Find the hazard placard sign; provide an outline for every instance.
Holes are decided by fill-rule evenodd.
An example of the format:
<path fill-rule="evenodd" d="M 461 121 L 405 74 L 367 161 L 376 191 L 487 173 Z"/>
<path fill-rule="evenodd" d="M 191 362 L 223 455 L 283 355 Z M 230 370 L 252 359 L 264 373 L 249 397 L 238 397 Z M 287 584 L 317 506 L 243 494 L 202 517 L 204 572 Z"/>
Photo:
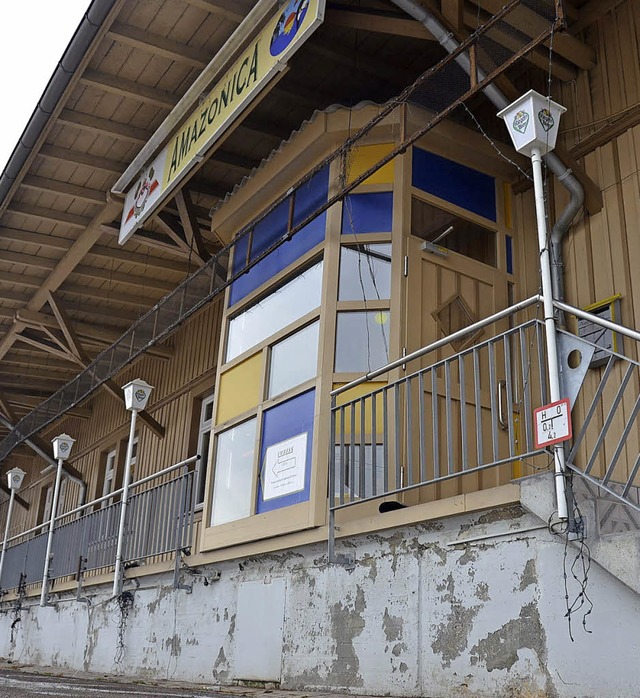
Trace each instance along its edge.
<path fill-rule="evenodd" d="M 534 432 L 535 448 L 539 449 L 568 440 L 572 438 L 572 430 L 570 406 L 569 398 L 564 399 L 544 406 L 534 410 Z"/>

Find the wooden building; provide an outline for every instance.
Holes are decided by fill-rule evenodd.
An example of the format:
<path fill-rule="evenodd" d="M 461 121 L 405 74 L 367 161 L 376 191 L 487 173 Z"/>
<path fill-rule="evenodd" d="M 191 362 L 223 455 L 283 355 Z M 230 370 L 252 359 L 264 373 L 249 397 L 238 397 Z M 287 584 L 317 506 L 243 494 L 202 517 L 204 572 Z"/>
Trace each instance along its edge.
<path fill-rule="evenodd" d="M 598 564 L 593 599 L 617 599 L 596 627 L 607 633 L 638 614 L 637 562 L 640 378 L 638 368 L 634 222 L 639 204 L 640 1 L 605 1 L 381 0 L 352 1 L 94 0 L 0 178 L 0 456 L 4 473 L 17 466 L 27 474 L 10 510 L 8 495 L 0 506 L 7 529 L 1 572 L 0 654 L 45 664 L 158 677 L 175 660 L 174 676 L 219 684 L 250 680 L 296 688 L 398 695 L 453 695 L 465 674 L 467 695 L 569 695 L 567 686 L 580 685 L 581 695 L 634 695 L 633 670 L 624 668 L 637 643 L 626 628 L 607 651 L 584 635 L 576 643 L 595 667 L 586 673 L 549 637 L 563 627 L 563 569 L 544 565 L 569 548 L 583 561 L 585 534 Z M 553 455 L 535 436 L 534 409 L 550 403 L 531 162 L 512 148 L 497 110 L 533 88 L 567 107 L 544 184 L 557 305 L 563 394 L 572 406 L 573 439 L 566 449 L 570 520 L 553 523 Z M 121 387 L 138 377 L 154 387 L 148 405 L 138 413 L 133 441 Z M 63 431 L 76 439 L 57 491 L 50 441 Z M 53 622 L 62 622 L 79 640 L 51 643 Z M 176 619 L 171 640 L 160 644 L 168 608 Z M 122 578 L 114 568 L 118 535 L 124 535 Z M 427 618 L 417 631 L 402 618 Z M 545 598 L 548 583 L 559 591 L 553 601 Z M 491 539 L 479 552 L 464 546 Z M 111 629 L 109 611 L 123 621 Z M 126 498 L 126 526 L 118 529 Z"/>

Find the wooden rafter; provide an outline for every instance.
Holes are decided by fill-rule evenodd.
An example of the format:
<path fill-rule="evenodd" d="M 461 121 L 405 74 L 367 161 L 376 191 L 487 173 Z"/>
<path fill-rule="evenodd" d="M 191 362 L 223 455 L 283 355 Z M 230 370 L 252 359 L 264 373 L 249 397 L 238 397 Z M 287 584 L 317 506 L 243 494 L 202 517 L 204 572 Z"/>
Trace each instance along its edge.
<path fill-rule="evenodd" d="M 182 262 L 144 253 L 136 252 L 120 247 L 116 248 L 104 245 L 94 245 L 88 254 L 104 258 L 127 262 L 143 268 L 151 268 L 167 270 L 182 274 L 186 274 L 189 270 L 188 265 Z M 134 242 L 138 241 L 135 237 Z"/>
<path fill-rule="evenodd" d="M 183 188 L 177 191 L 175 195 L 175 199 L 183 229 L 187 242 L 189 246 L 203 263 L 209 259 L 210 255 L 200 231 L 200 226 L 197 219 L 189 192 Z"/>
<path fill-rule="evenodd" d="M 25 230 L 6 227 L 0 227 L 0 235 L 4 241 L 26 243 L 42 247 L 50 248 L 58 250 L 67 251 L 71 248 L 73 241 L 69 239 Z"/>
<path fill-rule="evenodd" d="M 178 257 L 183 260 L 189 258 L 189 250 L 182 247 L 177 246 L 168 235 L 155 233 L 156 232 L 145 230 L 138 230 L 135 235 L 135 241 L 140 244 L 156 249 L 162 250 Z M 117 237 L 119 233 L 119 228 L 109 224 L 102 225 L 103 232 Z M 162 223 L 158 224 L 162 227 Z"/>
<path fill-rule="evenodd" d="M 13 264 L 19 264 L 31 267 L 50 271 L 55 268 L 56 260 L 25 253 L 15 252 L 8 250 L 4 250 L 2 253 L 2 257 L 1 261 L 6 262 L 10 262 Z"/>
<path fill-rule="evenodd" d="M 64 195 L 72 198 L 86 201 L 93 203 L 103 204 L 106 200 L 106 195 L 104 191 L 93 189 L 87 187 L 75 185 L 66 182 L 38 176 L 26 175 L 21 182 L 21 186 L 38 191 L 46 191 Z"/>
<path fill-rule="evenodd" d="M 146 85 L 139 82 L 88 69 L 83 74 L 80 79 L 81 83 L 95 87 L 103 91 L 150 104 L 165 109 L 173 109 L 180 99 L 173 93 Z"/>
<path fill-rule="evenodd" d="M 167 293 L 173 290 L 176 286 L 173 282 L 147 276 L 138 276 L 133 274 L 87 265 L 79 265 L 73 270 L 73 274 L 81 275 L 91 278 L 104 280 L 115 283 L 158 290 Z"/>
<path fill-rule="evenodd" d="M 16 393 L 14 394 L 5 392 L 5 398 L 13 406 L 28 410 L 32 410 L 40 405 L 42 401 L 39 397 L 22 395 L 22 393 Z M 71 417 L 85 420 L 91 418 L 92 410 L 86 407 L 77 406 L 70 409 L 66 414 Z"/>
<path fill-rule="evenodd" d="M 26 510 L 28 511 L 30 508 L 30 503 L 28 502 L 17 493 L 14 496 L 16 502 Z M 0 490 L 6 494 L 7 496 L 11 496 L 11 491 L 8 486 L 4 485 L 5 484 L 0 483 Z M 6 481 L 6 476 L 4 473 L 2 477 Z"/>
<path fill-rule="evenodd" d="M 0 270 L 0 283 L 5 283 L 36 288 L 40 286 L 43 280 L 42 278 Z"/>
<path fill-rule="evenodd" d="M 149 140 L 152 134 L 144 129 L 132 126 L 127 124 L 69 109 L 63 109 L 58 117 L 58 121 L 61 123 L 103 135 L 108 135 L 116 138 L 123 139 L 139 144 L 144 144 Z"/>
<path fill-rule="evenodd" d="M 131 306 L 138 309 L 145 308 L 151 305 L 155 302 L 155 298 L 143 295 L 139 292 L 135 294 L 117 291 L 114 291 L 108 288 L 101 288 L 80 284 L 75 284 L 65 281 L 60 288 L 62 292 L 83 298 L 88 298 Z M 117 316 L 117 311 L 113 311 Z"/>
<path fill-rule="evenodd" d="M 38 152 L 38 155 L 48 158 L 101 170 L 117 174 L 121 173 L 127 168 L 127 163 L 103 157 L 46 143 L 41 146 Z"/>
<path fill-rule="evenodd" d="M 61 223 L 71 227 L 83 229 L 87 227 L 91 222 L 91 218 L 54 209 L 26 204 L 16 201 L 12 201 L 8 209 L 9 211 L 23 215 L 27 217 L 37 219 L 38 221 L 47 220 L 56 223 Z"/>
<path fill-rule="evenodd" d="M 208 53 L 169 39 L 163 36 L 139 29 L 116 21 L 110 26 L 108 34 L 115 40 L 126 45 L 149 52 L 156 55 L 162 56 L 176 62 L 185 64 L 200 69 L 205 68 L 211 57 Z"/>
<path fill-rule="evenodd" d="M 238 11 L 241 7 L 237 0 L 186 0 L 187 3 L 193 6 L 206 11 L 210 13 L 220 15 L 233 22 L 238 23 L 242 21 L 246 14 Z"/>
<path fill-rule="evenodd" d="M 434 37 L 430 34 L 424 26 L 410 18 L 400 16 L 395 13 L 384 12 L 376 13 L 356 7 L 345 7 L 344 9 L 328 8 L 326 16 L 326 22 L 331 25 L 346 27 L 359 30 L 396 35 L 428 41 L 434 41 Z"/>

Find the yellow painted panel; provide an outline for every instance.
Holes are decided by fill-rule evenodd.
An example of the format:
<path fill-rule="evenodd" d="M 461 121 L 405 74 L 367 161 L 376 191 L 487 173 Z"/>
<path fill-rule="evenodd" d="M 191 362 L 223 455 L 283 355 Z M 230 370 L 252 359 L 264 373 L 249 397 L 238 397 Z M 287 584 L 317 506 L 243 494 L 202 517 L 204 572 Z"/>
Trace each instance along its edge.
<path fill-rule="evenodd" d="M 348 164 L 348 182 L 352 182 L 356 178 L 378 162 L 393 149 L 393 144 L 367 145 L 356 149 L 350 154 Z M 395 159 L 382 167 L 364 182 L 364 184 L 392 184 L 394 179 Z"/>
<path fill-rule="evenodd" d="M 258 352 L 236 366 L 221 375 L 219 385 L 219 396 L 218 400 L 216 424 L 224 422 L 258 405 L 260 401 L 260 392 L 262 372 L 262 352 Z"/>
<path fill-rule="evenodd" d="M 375 401 L 376 417 L 374 426 L 372 410 L 373 398 L 366 399 L 364 406 L 365 435 L 380 434 L 383 429 L 383 393 L 381 392 L 376 395 Z M 337 396 L 337 406 L 344 405 L 355 399 L 368 396 L 374 391 L 385 386 L 385 382 L 368 382 L 355 387 Z M 355 424 L 354 434 L 359 437 L 361 429 L 361 403 L 357 402 L 354 410 Z M 349 405 L 344 410 L 345 437 L 351 435 L 352 409 Z M 340 412 L 337 411 L 336 436 L 340 438 L 341 430 L 341 421 Z M 335 384 L 334 389 L 339 387 L 343 384 Z"/>

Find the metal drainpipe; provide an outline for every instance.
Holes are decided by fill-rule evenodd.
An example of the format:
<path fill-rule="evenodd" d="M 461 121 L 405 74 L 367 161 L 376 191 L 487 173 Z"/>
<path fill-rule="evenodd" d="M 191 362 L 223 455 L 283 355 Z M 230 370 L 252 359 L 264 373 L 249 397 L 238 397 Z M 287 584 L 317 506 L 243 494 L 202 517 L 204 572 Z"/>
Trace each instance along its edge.
<path fill-rule="evenodd" d="M 551 152 L 544 156 L 545 163 L 570 194 L 570 200 L 554 224 L 550 237 L 551 272 L 554 299 L 564 301 L 564 293 L 562 241 L 574 217 L 582 207 L 584 202 L 584 189 L 570 169 L 565 166 L 555 153 Z M 460 45 L 450 32 L 427 10 L 413 0 L 390 0 L 397 6 L 422 24 L 450 54 Z M 509 105 L 509 101 L 495 85 L 488 85 L 483 91 L 490 101 L 500 110 Z M 470 75 L 470 59 L 464 52 L 455 59 L 458 64 Z M 558 318 L 560 326 L 564 326 L 564 317 L 561 313 Z M 478 79 L 483 79 L 485 74 L 478 69 Z"/>
<path fill-rule="evenodd" d="M 52 468 L 57 467 L 57 461 L 51 456 L 29 439 L 26 439 L 25 442 L 34 452 L 45 460 L 48 465 L 44 472 L 48 471 Z M 87 486 L 86 482 L 66 471 L 63 466 L 63 475 L 80 487 L 80 497 L 79 506 L 82 506 L 86 502 Z M 11 422 L 2 415 L 0 415 L 0 422 L 10 430 L 12 430 L 14 426 Z"/>

